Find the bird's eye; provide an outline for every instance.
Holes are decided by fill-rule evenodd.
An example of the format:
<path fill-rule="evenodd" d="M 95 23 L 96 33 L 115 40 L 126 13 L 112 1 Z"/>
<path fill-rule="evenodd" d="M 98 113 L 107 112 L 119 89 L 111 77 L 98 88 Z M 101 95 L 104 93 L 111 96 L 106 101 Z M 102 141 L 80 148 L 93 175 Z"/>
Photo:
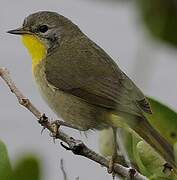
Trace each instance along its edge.
<path fill-rule="evenodd" d="M 48 27 L 47 25 L 43 25 L 39 26 L 39 31 L 43 33 L 47 32 L 49 28 Z"/>

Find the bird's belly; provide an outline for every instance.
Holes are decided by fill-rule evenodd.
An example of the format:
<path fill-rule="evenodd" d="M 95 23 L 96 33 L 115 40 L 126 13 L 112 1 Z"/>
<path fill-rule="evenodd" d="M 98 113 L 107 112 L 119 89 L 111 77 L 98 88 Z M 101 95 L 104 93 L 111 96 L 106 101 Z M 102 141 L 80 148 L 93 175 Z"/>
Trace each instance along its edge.
<path fill-rule="evenodd" d="M 43 69 L 44 68 L 38 68 L 38 67 L 34 69 L 33 73 L 40 92 L 43 98 L 54 112 L 60 117 L 64 118 L 63 119 L 76 127 L 80 130 L 97 129 L 102 129 L 108 126 L 104 123 L 104 119 L 105 119 L 107 113 L 104 109 L 91 105 L 80 99 L 72 95 L 65 93 L 62 91 L 56 89 L 48 84 L 47 80 L 45 79 L 45 75 Z"/>

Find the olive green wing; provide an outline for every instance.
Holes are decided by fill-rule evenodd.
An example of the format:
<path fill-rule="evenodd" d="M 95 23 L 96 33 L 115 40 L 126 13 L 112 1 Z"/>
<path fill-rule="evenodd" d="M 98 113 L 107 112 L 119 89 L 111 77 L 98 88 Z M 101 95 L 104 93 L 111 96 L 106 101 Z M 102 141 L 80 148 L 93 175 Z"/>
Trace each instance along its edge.
<path fill-rule="evenodd" d="M 91 104 L 95 105 L 115 111 L 117 110 L 134 114 L 141 114 L 142 111 L 151 112 L 149 105 L 146 99 L 142 93 L 128 77 L 124 74 L 110 57 L 103 50 L 85 36 L 81 38 L 76 38 L 69 42 L 64 43 L 53 53 L 45 59 L 45 72 L 47 81 L 55 88 L 65 92 L 73 95 Z"/>

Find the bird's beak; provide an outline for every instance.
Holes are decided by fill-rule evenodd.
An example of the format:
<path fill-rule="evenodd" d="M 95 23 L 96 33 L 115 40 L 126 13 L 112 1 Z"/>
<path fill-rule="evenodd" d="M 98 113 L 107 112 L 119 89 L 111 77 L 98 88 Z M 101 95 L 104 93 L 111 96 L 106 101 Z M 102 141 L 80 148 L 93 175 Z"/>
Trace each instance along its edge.
<path fill-rule="evenodd" d="M 32 34 L 30 31 L 26 30 L 22 27 L 12 30 L 7 31 L 7 33 L 18 35 L 31 34 Z"/>

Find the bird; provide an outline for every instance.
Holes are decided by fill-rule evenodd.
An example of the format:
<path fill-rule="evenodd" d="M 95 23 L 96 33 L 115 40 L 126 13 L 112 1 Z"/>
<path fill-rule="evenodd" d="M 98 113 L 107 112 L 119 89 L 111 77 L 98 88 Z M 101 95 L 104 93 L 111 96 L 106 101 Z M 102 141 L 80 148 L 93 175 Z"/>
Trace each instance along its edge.
<path fill-rule="evenodd" d="M 57 115 L 80 131 L 100 130 L 112 127 L 113 131 L 120 127 L 128 127 L 146 141 L 150 145 L 175 169 L 176 165 L 172 146 L 156 131 L 148 121 L 145 114 L 153 114 L 150 105 L 147 99 L 140 89 L 135 84 L 119 67 L 115 61 L 105 52 L 105 50 L 95 43 L 86 35 L 82 31 L 79 27 L 70 20 L 57 12 L 45 11 L 40 11 L 29 15 L 25 18 L 22 27 L 8 31 L 8 33 L 14 34 L 22 36 L 22 40 L 32 58 L 32 73 L 41 94 L 44 99 L 50 107 Z"/>

